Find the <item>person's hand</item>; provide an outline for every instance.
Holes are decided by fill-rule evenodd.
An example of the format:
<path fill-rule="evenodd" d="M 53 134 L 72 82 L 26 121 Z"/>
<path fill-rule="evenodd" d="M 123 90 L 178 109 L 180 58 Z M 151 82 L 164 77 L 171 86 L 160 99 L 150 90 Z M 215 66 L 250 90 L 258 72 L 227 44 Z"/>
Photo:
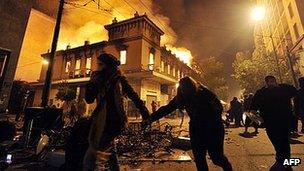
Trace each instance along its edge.
<path fill-rule="evenodd" d="M 144 130 L 148 128 L 152 123 L 152 122 L 149 118 L 144 120 L 141 122 L 141 128 Z"/>

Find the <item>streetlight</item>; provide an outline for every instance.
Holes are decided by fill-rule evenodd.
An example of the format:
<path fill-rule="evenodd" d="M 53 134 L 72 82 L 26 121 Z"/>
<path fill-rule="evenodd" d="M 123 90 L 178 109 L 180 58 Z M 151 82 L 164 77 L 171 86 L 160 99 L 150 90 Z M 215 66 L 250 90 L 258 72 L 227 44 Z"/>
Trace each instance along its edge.
<path fill-rule="evenodd" d="M 251 16 L 252 20 L 257 21 L 259 21 L 264 20 L 266 12 L 265 8 L 261 6 L 257 6 L 255 7 L 254 7 L 251 13 Z"/>
<path fill-rule="evenodd" d="M 251 12 L 251 16 L 252 20 L 256 22 L 263 21 L 266 17 L 266 11 L 265 7 L 261 6 L 257 6 L 253 8 Z M 270 35 L 271 36 L 266 36 L 262 35 L 262 37 L 269 37 L 271 39 L 272 49 L 273 47 L 273 52 L 275 57 L 277 68 L 278 73 L 280 82 L 282 83 L 282 77 L 280 69 L 278 57 L 275 47 L 273 37 L 271 32 Z"/>

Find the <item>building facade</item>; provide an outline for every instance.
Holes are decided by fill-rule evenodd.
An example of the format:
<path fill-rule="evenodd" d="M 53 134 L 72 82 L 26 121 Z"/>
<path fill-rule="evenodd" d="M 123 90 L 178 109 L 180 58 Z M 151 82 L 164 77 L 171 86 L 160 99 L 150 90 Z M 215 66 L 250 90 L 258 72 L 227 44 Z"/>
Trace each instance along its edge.
<path fill-rule="evenodd" d="M 276 53 L 279 57 L 279 62 L 283 62 L 287 63 L 287 52 L 290 52 L 292 58 L 291 60 L 297 61 L 293 68 L 298 71 L 299 71 L 302 76 L 304 76 L 304 52 L 303 54 L 304 40 L 304 1 L 302 0 L 257 0 L 257 5 L 264 7 L 266 11 L 266 15 L 265 19 L 256 24 L 254 36 L 256 37 L 260 37 L 265 46 L 266 50 L 270 53 Z"/>
<path fill-rule="evenodd" d="M 108 31 L 108 41 L 104 41 L 92 44 L 86 41 L 83 46 L 72 48 L 69 47 L 65 50 L 57 51 L 54 65 L 51 90 L 49 101 L 54 104 L 61 103 L 55 97 L 58 85 L 64 80 L 75 87 L 78 97 L 84 97 L 85 85 L 89 80 L 91 72 L 95 70 L 97 66 L 97 58 L 102 52 L 110 53 L 117 57 L 121 62 L 120 68 L 132 86 L 144 102 L 150 111 L 152 101 L 156 101 L 160 105 L 166 104 L 176 93 L 177 84 L 180 78 L 186 75 L 191 76 L 200 81 L 200 75 L 165 48 L 160 46 L 160 41 L 163 31 L 157 26 L 145 15 L 135 15 L 133 18 L 118 22 L 115 18 L 111 24 L 104 26 Z M 37 88 L 35 96 L 34 105 L 39 105 L 41 101 L 42 88 L 46 73 L 47 66 L 43 66 L 40 77 L 38 82 L 31 84 Z M 126 106 L 127 110 L 130 115 L 135 112 L 133 104 L 127 101 Z M 88 105 L 87 113 L 90 113 L 95 105 Z M 43 58 L 47 58 L 49 54 L 43 54 Z"/>
<path fill-rule="evenodd" d="M 6 71 L 1 73 L 0 98 L 0 110 L 5 110 L 8 105 L 10 93 L 12 87 L 18 60 L 23 42 L 24 37 L 28 21 L 30 15 L 31 9 L 35 9 L 47 14 L 48 15 L 54 17 L 56 12 L 57 2 L 55 1 L 35 0 L 19 1 L 21 0 L 1 0 L 0 3 L 0 50 L 1 60 L 6 59 L 7 64 Z"/>

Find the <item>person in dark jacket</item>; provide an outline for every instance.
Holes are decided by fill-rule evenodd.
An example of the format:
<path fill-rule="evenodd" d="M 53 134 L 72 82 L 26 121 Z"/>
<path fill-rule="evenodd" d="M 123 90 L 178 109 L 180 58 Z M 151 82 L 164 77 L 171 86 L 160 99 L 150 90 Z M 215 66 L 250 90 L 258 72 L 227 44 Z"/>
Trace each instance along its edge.
<path fill-rule="evenodd" d="M 245 130 L 243 134 L 247 134 L 249 133 L 248 130 L 249 127 L 252 126 L 256 129 L 255 130 L 254 134 L 258 134 L 258 127 L 259 127 L 258 123 L 254 122 L 247 114 L 246 117 L 244 125 L 245 129 Z M 248 113 L 249 111 L 250 113 L 250 106 L 253 98 L 253 94 L 251 92 L 250 94 L 245 96 L 244 98 L 243 107 L 244 112 Z"/>
<path fill-rule="evenodd" d="M 168 105 L 160 107 L 156 112 L 152 113 L 149 119 L 144 122 L 144 124 L 149 124 L 169 114 L 177 109 L 186 109 L 187 112 L 190 118 L 189 126 L 190 132 L 190 137 L 192 150 L 197 169 L 200 171 L 204 171 L 208 170 L 208 167 L 206 159 L 206 152 L 208 151 L 209 155 L 212 159 L 213 163 L 221 167 L 226 171 L 231 171 L 232 167 L 230 163 L 224 154 L 223 146 L 224 140 L 224 127 L 221 118 L 223 108 L 221 103 L 217 96 L 209 90 L 203 86 L 197 83 L 189 77 L 185 77 L 180 80 L 179 85 L 176 96 L 170 101 Z"/>
<path fill-rule="evenodd" d="M 142 101 L 137 94 L 129 84 L 125 77 L 120 72 L 118 68 L 120 62 L 113 55 L 104 53 L 98 57 L 98 70 L 93 72 L 90 80 L 86 87 L 85 99 L 88 104 L 93 103 L 96 98 L 98 104 L 92 114 L 92 122 L 89 137 L 89 148 L 84 159 L 84 170 L 105 170 L 108 166 L 111 171 L 118 171 L 119 169 L 113 141 L 114 141 L 115 137 L 119 135 L 124 128 L 127 119 L 123 104 L 123 97 L 125 95 L 131 99 L 139 110 L 143 119 L 148 118 L 149 112 Z"/>
<path fill-rule="evenodd" d="M 272 168 L 279 167 L 283 167 L 284 159 L 290 159 L 290 144 L 289 140 L 290 136 L 290 122 L 292 114 L 292 106 L 291 101 L 297 94 L 296 88 L 290 85 L 284 84 L 277 84 L 275 76 L 266 76 L 265 78 L 266 86 L 258 90 L 257 91 L 254 96 L 250 108 L 251 112 L 254 113 L 258 110 L 260 111 L 260 115 L 263 119 L 267 134 L 270 140 L 273 145 L 276 152 L 276 162 Z M 285 168 L 286 170 L 290 170 L 292 168 Z"/>
<path fill-rule="evenodd" d="M 302 77 L 298 79 L 299 84 L 300 88 L 299 88 L 297 97 L 295 99 L 295 110 L 296 116 L 300 119 L 302 124 L 301 133 L 304 133 L 304 77 Z M 296 126 L 295 126 L 297 130 L 298 124 L 298 120 L 296 120 Z"/>
<path fill-rule="evenodd" d="M 242 103 L 239 102 L 237 98 L 238 97 L 234 97 L 232 101 L 230 103 L 229 116 L 230 114 L 232 119 L 233 117 L 235 120 L 235 125 L 236 127 L 240 127 L 241 125 L 243 111 L 242 108 Z"/>

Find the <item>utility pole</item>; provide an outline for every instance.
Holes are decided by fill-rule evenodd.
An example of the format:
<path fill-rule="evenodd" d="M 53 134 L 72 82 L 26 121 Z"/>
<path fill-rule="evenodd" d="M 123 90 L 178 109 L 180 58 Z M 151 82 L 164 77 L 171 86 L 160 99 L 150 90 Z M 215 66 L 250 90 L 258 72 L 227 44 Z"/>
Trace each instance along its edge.
<path fill-rule="evenodd" d="M 280 83 L 282 83 L 282 77 L 280 68 L 278 56 L 276 51 L 273 39 L 273 37 L 271 34 L 270 36 L 273 49 L 273 51 L 275 58 L 277 67 L 277 71 L 279 76 Z"/>
<path fill-rule="evenodd" d="M 291 57 L 291 53 L 288 49 L 288 47 L 286 47 L 287 58 L 289 62 L 290 67 L 293 80 L 294 84 L 294 85 L 297 89 L 299 87 L 295 72 L 293 66 L 292 60 Z"/>
<path fill-rule="evenodd" d="M 61 21 L 63 12 L 64 0 L 60 0 L 59 4 L 59 8 L 57 14 L 56 24 L 55 26 L 54 33 L 53 37 L 51 50 L 50 55 L 48 60 L 49 60 L 46 76 L 43 89 L 42 95 L 41 100 L 42 98 L 41 107 L 46 107 L 48 104 L 49 93 L 51 85 L 52 72 L 53 68 L 55 55 L 57 46 L 58 39 L 60 28 Z"/>

